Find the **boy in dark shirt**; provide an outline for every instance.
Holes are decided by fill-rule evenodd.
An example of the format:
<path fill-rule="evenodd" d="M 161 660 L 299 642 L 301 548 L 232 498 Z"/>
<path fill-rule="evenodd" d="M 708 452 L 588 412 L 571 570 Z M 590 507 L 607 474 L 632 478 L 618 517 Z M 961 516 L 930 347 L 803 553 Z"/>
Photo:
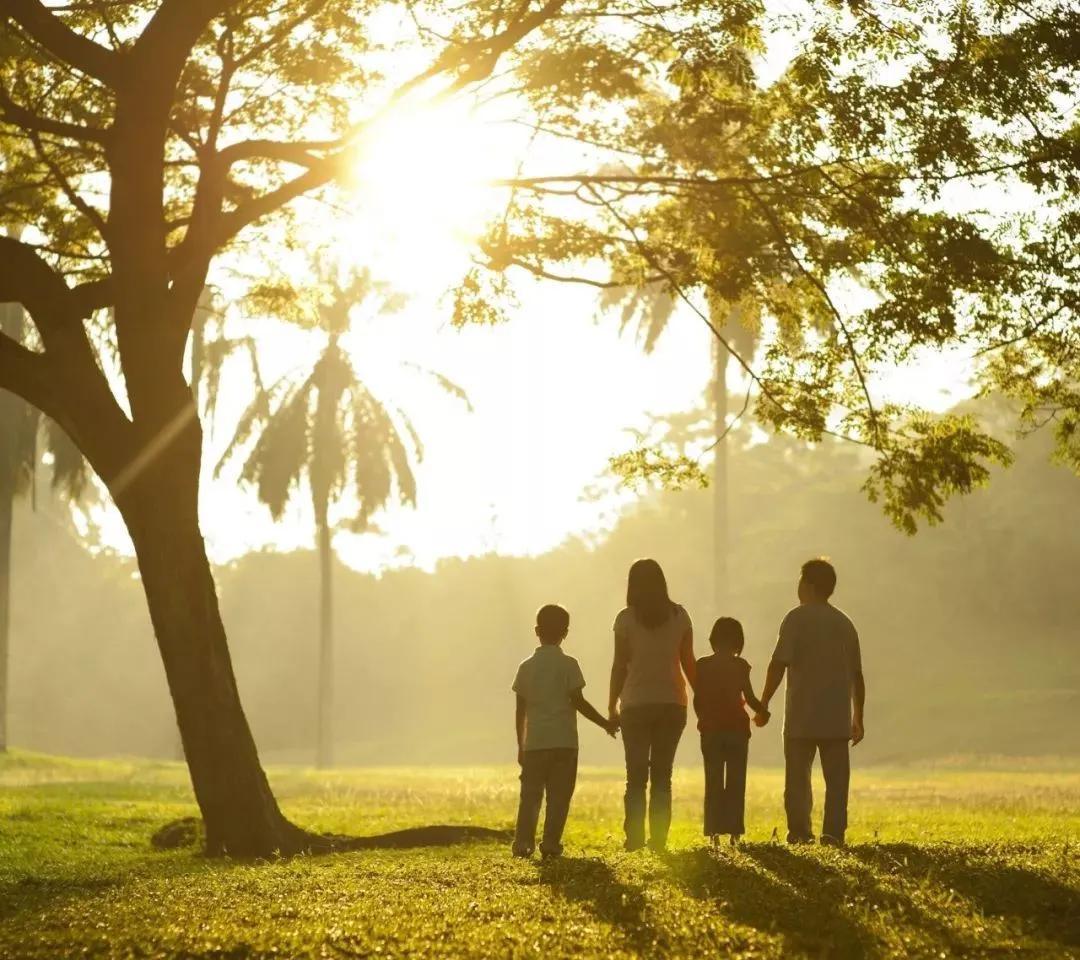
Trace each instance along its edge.
<path fill-rule="evenodd" d="M 698 659 L 694 700 L 705 770 L 704 832 L 716 846 L 720 835 L 727 833 L 733 846 L 744 832 L 745 791 L 750 723 L 743 704 L 748 704 L 755 712 L 754 722 L 761 727 L 768 721 L 768 714 L 754 693 L 750 679 L 750 666 L 740 655 L 745 644 L 742 625 L 731 617 L 722 617 L 715 622 L 708 640 L 714 653 Z"/>

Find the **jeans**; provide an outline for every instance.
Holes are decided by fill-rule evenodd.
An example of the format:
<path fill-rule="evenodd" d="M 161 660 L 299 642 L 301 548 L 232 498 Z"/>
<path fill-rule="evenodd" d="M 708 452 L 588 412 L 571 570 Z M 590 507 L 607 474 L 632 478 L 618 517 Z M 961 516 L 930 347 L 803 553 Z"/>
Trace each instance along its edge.
<path fill-rule="evenodd" d="M 811 773 L 815 753 L 819 753 L 826 787 L 822 834 L 843 842 L 847 824 L 848 793 L 850 776 L 849 748 L 848 739 L 812 739 L 787 737 L 784 742 L 785 762 L 785 788 L 784 797 L 789 841 L 812 840 L 811 812 L 813 803 Z"/>
<path fill-rule="evenodd" d="M 540 848 L 542 854 L 559 855 L 562 851 L 561 840 L 576 782 L 578 750 L 573 748 L 553 748 L 524 751 L 523 755 L 520 798 L 513 850 L 516 855 L 529 856 L 534 851 L 536 830 L 541 806 L 546 793 L 546 808 L 543 833 Z"/>
<path fill-rule="evenodd" d="M 701 744 L 705 773 L 704 830 L 707 837 L 719 834 L 741 835 L 745 833 L 744 810 L 749 737 L 744 733 L 722 731 L 701 733 Z"/>
<path fill-rule="evenodd" d="M 625 816 L 624 827 L 627 849 L 637 849 L 645 844 L 646 786 L 651 783 L 648 810 L 650 842 L 653 847 L 663 849 L 666 845 L 671 819 L 671 782 L 673 763 L 679 741 L 686 724 L 687 708 L 676 704 L 647 704 L 628 707 L 622 711 L 621 727 L 626 763 L 626 789 L 624 799 Z"/>

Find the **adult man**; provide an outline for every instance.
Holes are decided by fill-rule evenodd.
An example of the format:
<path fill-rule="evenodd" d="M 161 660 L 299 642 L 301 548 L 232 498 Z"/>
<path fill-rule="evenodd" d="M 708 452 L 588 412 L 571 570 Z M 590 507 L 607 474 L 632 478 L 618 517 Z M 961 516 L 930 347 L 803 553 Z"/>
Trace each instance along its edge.
<path fill-rule="evenodd" d="M 781 624 L 778 639 L 767 673 L 762 699 L 765 710 L 787 672 L 784 730 L 785 772 L 785 804 L 789 843 L 813 842 L 811 821 L 812 801 L 811 772 L 815 754 L 820 754 L 826 790 L 821 842 L 827 845 L 843 845 L 846 827 L 850 772 L 848 743 L 855 745 L 863 739 L 865 690 L 858 633 L 849 618 L 829 602 L 836 585 L 836 570 L 825 559 L 815 559 L 803 564 L 798 585 L 799 606 L 790 611 Z"/>

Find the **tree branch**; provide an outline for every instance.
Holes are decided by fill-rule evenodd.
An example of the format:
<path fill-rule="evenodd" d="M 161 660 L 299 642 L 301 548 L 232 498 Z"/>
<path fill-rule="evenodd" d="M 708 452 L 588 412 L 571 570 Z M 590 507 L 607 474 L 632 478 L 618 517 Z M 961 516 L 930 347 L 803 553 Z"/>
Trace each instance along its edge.
<path fill-rule="evenodd" d="M 16 103 L 8 94 L 6 89 L 0 83 L 0 122 L 6 122 L 24 130 L 37 132 L 82 142 L 93 142 L 105 144 L 108 138 L 108 132 L 102 128 L 88 127 L 77 124 L 54 120 L 40 115 Z"/>
<path fill-rule="evenodd" d="M 0 12 L 13 20 L 37 43 L 55 57 L 82 72 L 115 88 L 121 79 L 120 63 L 115 53 L 67 27 L 65 23 L 38 0 L 0 0 Z"/>
<path fill-rule="evenodd" d="M 7 335 L 0 333 L 0 390 L 7 390 L 38 409 L 52 416 L 57 405 L 52 385 L 54 375 L 45 356 L 27 349 Z"/>
<path fill-rule="evenodd" d="M 74 315 L 71 292 L 62 278 L 27 244 L 8 236 L 0 236 L 0 302 L 18 302 L 26 309 L 48 348 L 49 341 L 55 331 Z"/>

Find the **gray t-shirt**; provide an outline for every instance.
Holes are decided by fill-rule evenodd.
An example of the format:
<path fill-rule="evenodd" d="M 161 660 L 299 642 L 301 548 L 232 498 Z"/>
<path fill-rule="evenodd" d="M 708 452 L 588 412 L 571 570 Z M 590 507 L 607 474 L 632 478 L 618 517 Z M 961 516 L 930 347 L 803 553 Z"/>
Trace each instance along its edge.
<path fill-rule="evenodd" d="M 787 665 L 787 678 L 784 725 L 784 736 L 800 738 L 848 738 L 851 732 L 853 683 L 855 676 L 862 668 L 858 634 L 850 619 L 840 610 L 828 603 L 811 603 L 796 607 L 787 614 L 781 625 L 773 658 Z"/>
<path fill-rule="evenodd" d="M 520 664 L 512 688 L 525 702 L 525 741 L 523 747 L 526 751 L 542 749 L 578 747 L 576 709 L 570 697 L 586 685 L 577 660 L 563 653 L 558 644 L 539 645 L 531 656 Z"/>

